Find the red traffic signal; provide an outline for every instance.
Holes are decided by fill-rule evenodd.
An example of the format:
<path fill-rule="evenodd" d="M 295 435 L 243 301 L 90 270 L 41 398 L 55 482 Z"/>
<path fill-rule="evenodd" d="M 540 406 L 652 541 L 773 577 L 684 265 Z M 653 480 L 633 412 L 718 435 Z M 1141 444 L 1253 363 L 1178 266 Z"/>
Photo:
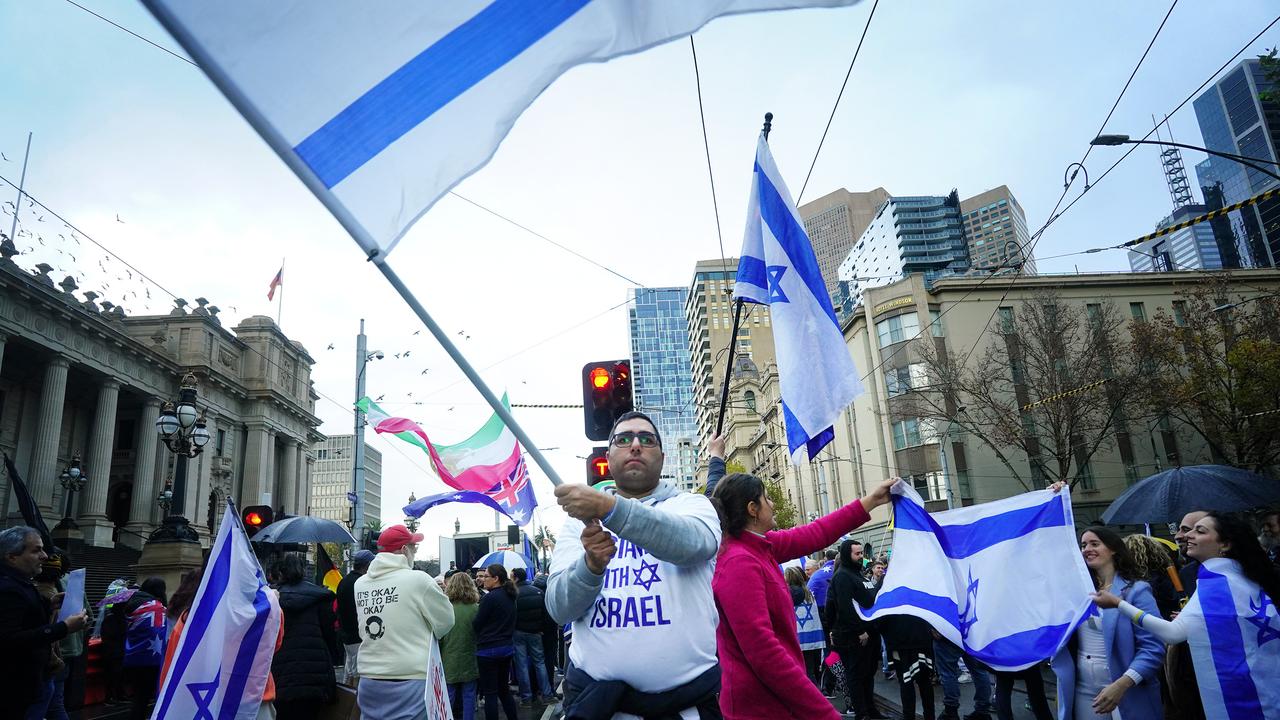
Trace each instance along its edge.
<path fill-rule="evenodd" d="M 274 512 L 270 506 L 262 505 L 257 506 L 249 506 L 242 509 L 241 518 L 247 535 L 250 539 L 255 536 L 257 532 L 271 524 L 274 520 Z"/>
<path fill-rule="evenodd" d="M 612 479 L 608 463 L 607 455 L 608 447 L 595 447 L 587 459 L 587 467 L 588 485 L 593 485 L 596 483 Z"/>
<path fill-rule="evenodd" d="M 630 360 L 592 362 L 585 365 L 582 372 L 585 434 L 589 439 L 598 441 L 607 440 L 611 429 L 617 418 L 633 409 Z"/>

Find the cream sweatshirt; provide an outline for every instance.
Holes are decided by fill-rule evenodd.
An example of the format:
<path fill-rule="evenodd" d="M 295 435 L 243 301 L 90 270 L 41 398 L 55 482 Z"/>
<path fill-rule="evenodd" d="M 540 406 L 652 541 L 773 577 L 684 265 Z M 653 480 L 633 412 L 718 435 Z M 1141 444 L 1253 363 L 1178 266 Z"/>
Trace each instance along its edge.
<path fill-rule="evenodd" d="M 447 634 L 454 625 L 453 607 L 444 593 L 427 573 L 411 569 L 407 557 L 397 553 L 379 553 L 370 565 L 367 573 L 356 581 L 354 592 L 358 626 L 362 642 L 358 659 L 358 671 L 361 676 L 378 679 L 426 679 L 431 642 Z"/>

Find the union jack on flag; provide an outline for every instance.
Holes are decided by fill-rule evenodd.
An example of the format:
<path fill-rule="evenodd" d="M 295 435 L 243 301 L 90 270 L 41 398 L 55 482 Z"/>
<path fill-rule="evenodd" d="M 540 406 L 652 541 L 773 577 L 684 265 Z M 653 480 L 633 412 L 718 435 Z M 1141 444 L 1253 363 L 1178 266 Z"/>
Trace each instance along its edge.
<path fill-rule="evenodd" d="M 504 512 L 520 525 L 525 525 L 531 520 L 533 511 L 537 505 L 523 455 L 509 474 L 484 493 L 500 505 Z"/>
<path fill-rule="evenodd" d="M 166 632 L 165 607 L 157 600 L 153 599 L 140 605 L 129 615 L 125 643 L 124 665 L 130 667 L 161 666 L 164 657 Z"/>

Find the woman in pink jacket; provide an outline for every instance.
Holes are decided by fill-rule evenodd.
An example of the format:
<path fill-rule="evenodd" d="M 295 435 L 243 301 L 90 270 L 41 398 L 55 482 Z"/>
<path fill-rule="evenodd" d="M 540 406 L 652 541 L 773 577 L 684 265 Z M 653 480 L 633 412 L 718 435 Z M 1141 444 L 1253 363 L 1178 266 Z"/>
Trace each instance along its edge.
<path fill-rule="evenodd" d="M 711 497 L 721 515 L 723 538 L 711 586 L 721 620 L 717 629 L 717 646 L 722 675 L 720 706 L 726 720 L 835 719 L 842 717 L 807 676 L 797 635 L 795 611 L 778 564 L 829 547 L 845 534 L 869 521 L 869 511 L 889 500 L 889 489 L 898 479 L 886 480 L 869 495 L 809 524 L 788 530 L 776 530 L 772 506 L 762 481 L 751 474 L 735 473 L 720 480 Z"/>

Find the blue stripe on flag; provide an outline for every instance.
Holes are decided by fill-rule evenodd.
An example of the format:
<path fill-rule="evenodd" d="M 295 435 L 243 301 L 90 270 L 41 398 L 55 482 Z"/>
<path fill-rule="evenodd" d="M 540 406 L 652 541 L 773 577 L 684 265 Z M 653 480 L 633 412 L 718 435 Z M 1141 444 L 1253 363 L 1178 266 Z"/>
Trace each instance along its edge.
<path fill-rule="evenodd" d="M 798 632 L 798 641 L 802 644 L 825 642 L 824 630 L 819 629 Z"/>
<path fill-rule="evenodd" d="M 1245 649 L 1234 598 L 1227 577 L 1206 569 L 1202 564 L 1199 571 L 1196 591 L 1207 628 L 1212 655 L 1228 717 L 1232 720 L 1242 720 L 1264 717 L 1258 690 L 1253 680 Z"/>
<path fill-rule="evenodd" d="M 761 216 L 786 254 L 793 269 L 803 281 L 816 301 L 823 309 L 834 326 L 839 326 L 809 239 L 802 226 L 798 224 L 787 203 L 757 162 L 755 171 L 759 179 L 760 208 Z"/>
<path fill-rule="evenodd" d="M 497 0 L 414 57 L 349 105 L 295 147 L 294 151 L 312 170 L 326 188 L 332 188 L 415 127 L 528 49 L 588 4 L 589 0 Z"/>
<path fill-rule="evenodd" d="M 996 639 L 982 648 L 970 647 L 966 639 L 965 650 L 982 662 L 998 668 L 1030 664 L 1052 657 L 1074 630 L 1074 624 L 1067 623 L 1022 631 Z M 954 600 L 902 587 L 898 587 L 877 597 L 873 610 L 878 617 L 885 610 L 898 607 L 913 607 L 930 612 L 960 632 L 958 621 L 959 609 Z"/>
<path fill-rule="evenodd" d="M 814 458 L 819 451 L 834 439 L 834 426 L 829 426 L 828 428 L 820 432 L 811 439 L 808 440 L 806 444 L 809 457 Z"/>
<path fill-rule="evenodd" d="M 155 717 L 164 718 L 176 690 L 185 685 L 184 674 L 193 656 L 200 645 L 208 628 L 210 619 L 217 610 L 228 587 L 230 572 L 230 562 L 233 543 L 228 538 L 218 555 L 208 567 L 209 578 L 203 594 L 198 598 L 199 604 L 191 609 L 183 631 L 182 644 L 178 656 L 174 658 L 166 693 L 158 707 Z"/>
<path fill-rule="evenodd" d="M 1068 525 L 1061 497 L 1056 495 L 1048 502 L 1041 505 L 1009 511 L 977 520 L 965 525 L 939 525 L 923 508 L 907 499 L 897 496 L 894 501 L 895 527 L 900 530 L 912 530 L 931 533 L 935 535 L 943 551 L 951 559 L 961 559 L 973 555 L 997 544 L 1018 538 L 1040 529 Z"/>
<path fill-rule="evenodd" d="M 748 256 L 742 256 L 735 277 L 736 282 L 741 282 L 755 286 L 763 290 L 767 290 L 766 266 L 762 259 Z"/>
<path fill-rule="evenodd" d="M 809 441 L 809 436 L 806 430 L 790 409 L 784 399 L 782 403 L 784 418 L 784 426 L 787 436 L 789 452 L 793 453 L 800 447 L 806 445 Z"/>
<path fill-rule="evenodd" d="M 261 584 L 253 600 L 255 618 L 241 641 L 218 715 L 219 720 L 235 720 L 246 701 L 261 705 L 261 698 L 247 698 L 243 697 L 245 687 L 259 653 L 266 624 L 270 616 L 271 604 Z M 266 650 L 268 658 L 274 655 L 275 647 Z M 268 672 L 270 667 L 270 660 L 268 659 Z"/>

